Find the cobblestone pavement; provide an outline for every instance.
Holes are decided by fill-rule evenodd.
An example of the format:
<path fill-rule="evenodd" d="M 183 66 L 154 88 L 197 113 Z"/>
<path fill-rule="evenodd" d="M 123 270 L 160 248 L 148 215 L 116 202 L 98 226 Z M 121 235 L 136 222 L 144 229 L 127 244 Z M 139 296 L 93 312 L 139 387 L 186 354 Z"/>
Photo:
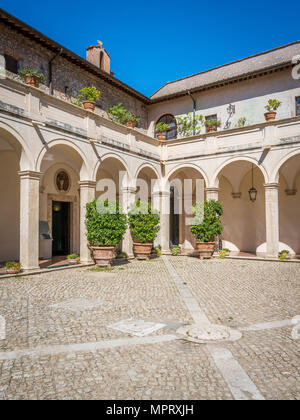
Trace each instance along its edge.
<path fill-rule="evenodd" d="M 134 262 L 114 269 L 110 272 L 96 272 L 85 269 L 76 269 L 50 273 L 29 277 L 0 280 L 0 314 L 6 319 L 6 340 L 0 341 L 0 399 L 212 399 L 233 399 L 233 394 L 213 359 L 209 347 L 170 338 L 180 326 L 193 322 L 162 259 L 156 259 L 149 262 Z M 300 314 L 300 268 L 299 264 L 287 263 L 223 260 L 201 261 L 195 258 L 181 257 L 168 257 L 170 262 L 192 293 L 211 322 L 230 326 L 234 328 L 246 327 L 259 323 L 290 319 Z M 280 328 L 244 332 L 241 341 L 219 344 L 229 350 L 265 399 L 300 399 L 299 366 L 299 340 L 292 340 L 291 325 Z M 151 343 L 130 344 L 132 336 L 106 327 L 116 322 L 130 318 L 163 323 L 167 326 L 150 335 L 155 341 Z M 107 343 L 108 348 L 93 350 L 93 343 Z M 19 356 L 17 351 L 36 350 L 36 354 Z M 77 351 L 73 344 L 87 345 L 86 351 Z M 121 339 L 121 345 L 108 347 L 117 339 Z M 51 349 L 58 345 L 63 346 L 54 354 Z M 6 361 L 4 355 L 10 355 Z M 159 342 L 166 337 L 167 341 Z"/>

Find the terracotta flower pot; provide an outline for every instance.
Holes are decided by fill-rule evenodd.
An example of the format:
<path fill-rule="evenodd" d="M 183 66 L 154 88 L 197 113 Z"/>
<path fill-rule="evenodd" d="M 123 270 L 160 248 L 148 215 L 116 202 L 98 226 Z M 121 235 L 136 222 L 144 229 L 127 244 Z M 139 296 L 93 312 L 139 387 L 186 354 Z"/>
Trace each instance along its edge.
<path fill-rule="evenodd" d="M 126 126 L 126 127 L 134 129 L 136 126 L 136 122 L 132 120 L 128 120 L 125 122 Z"/>
<path fill-rule="evenodd" d="M 68 259 L 68 263 L 71 265 L 78 265 L 79 263 L 79 259 Z"/>
<path fill-rule="evenodd" d="M 274 111 L 270 112 L 265 113 L 265 117 L 266 121 L 272 121 L 276 119 L 276 117 L 277 113 Z"/>
<path fill-rule="evenodd" d="M 116 248 L 115 246 L 91 246 L 91 248 L 93 252 L 93 257 L 98 267 L 111 267 L 112 260 L 116 257 L 116 256 L 115 252 Z"/>
<path fill-rule="evenodd" d="M 213 255 L 215 247 L 215 242 L 197 242 L 196 244 L 197 250 L 199 253 L 200 259 L 204 259 L 205 258 L 210 259 Z"/>
<path fill-rule="evenodd" d="M 207 132 L 209 133 L 216 132 L 217 131 L 217 127 L 215 126 L 209 126 L 211 127 L 207 127 Z"/>
<path fill-rule="evenodd" d="M 151 253 L 153 245 L 152 243 L 134 243 L 133 246 L 134 253 L 137 259 L 140 260 L 147 260 L 147 262 L 150 258 Z"/>
<path fill-rule="evenodd" d="M 20 273 L 21 269 L 19 268 L 6 268 L 6 273 L 12 275 L 14 275 Z"/>
<path fill-rule="evenodd" d="M 160 134 L 157 135 L 158 139 L 158 140 L 162 141 L 166 141 L 167 139 L 167 135 L 165 134 L 158 133 Z"/>
<path fill-rule="evenodd" d="M 25 75 L 24 76 L 24 80 L 27 85 L 30 85 L 34 87 L 39 88 L 41 80 L 40 76 L 27 74 Z"/>
<path fill-rule="evenodd" d="M 92 101 L 90 101 L 86 100 L 88 101 L 83 101 L 82 103 L 85 110 L 87 110 L 94 111 L 96 106 L 96 102 Z"/>

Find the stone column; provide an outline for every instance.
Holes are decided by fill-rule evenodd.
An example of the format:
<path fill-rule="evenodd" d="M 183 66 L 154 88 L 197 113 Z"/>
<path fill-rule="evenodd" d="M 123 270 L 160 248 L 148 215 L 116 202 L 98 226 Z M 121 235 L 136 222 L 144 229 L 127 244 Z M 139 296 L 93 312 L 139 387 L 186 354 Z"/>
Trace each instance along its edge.
<path fill-rule="evenodd" d="M 207 201 L 211 200 L 215 200 L 218 201 L 219 197 L 219 188 L 218 188 L 212 187 L 214 188 L 207 188 L 205 189 L 206 193 L 206 199 Z"/>
<path fill-rule="evenodd" d="M 267 257 L 278 257 L 279 249 L 279 215 L 278 196 L 278 192 L 279 184 L 275 183 L 270 184 L 265 184 L 265 197 L 266 219 L 266 233 L 267 253 Z"/>
<path fill-rule="evenodd" d="M 151 202 L 152 208 L 153 208 L 159 212 L 159 214 L 161 213 L 160 208 L 161 208 L 160 199 L 160 191 L 152 191 Z M 161 229 L 160 229 L 154 241 L 154 247 L 161 246 Z M 161 220 L 160 222 L 160 227 L 161 225 Z M 161 215 L 160 216 L 161 218 Z"/>
<path fill-rule="evenodd" d="M 20 180 L 20 261 L 24 270 L 33 270 L 39 268 L 39 191 L 40 179 L 42 174 L 38 172 L 28 171 L 19 172 Z"/>
<path fill-rule="evenodd" d="M 79 181 L 80 189 L 80 261 L 87 264 L 89 263 L 93 263 L 93 259 L 92 259 L 90 250 L 88 246 L 86 225 L 85 224 L 86 208 L 86 204 L 94 200 L 95 198 L 95 194 L 96 182 L 92 181 Z"/>
<path fill-rule="evenodd" d="M 160 235 L 162 251 L 164 253 L 170 253 L 170 191 L 161 191 L 160 194 L 160 228 L 161 226 L 160 232 L 161 230 Z"/>
<path fill-rule="evenodd" d="M 121 187 L 122 201 L 122 205 L 124 213 L 128 215 L 130 207 L 135 201 L 136 188 L 134 187 L 123 187 L 122 189 Z M 122 251 L 127 253 L 126 254 L 130 257 L 128 258 L 134 258 L 133 247 L 133 242 L 130 230 L 130 227 L 128 226 L 122 242 Z"/>

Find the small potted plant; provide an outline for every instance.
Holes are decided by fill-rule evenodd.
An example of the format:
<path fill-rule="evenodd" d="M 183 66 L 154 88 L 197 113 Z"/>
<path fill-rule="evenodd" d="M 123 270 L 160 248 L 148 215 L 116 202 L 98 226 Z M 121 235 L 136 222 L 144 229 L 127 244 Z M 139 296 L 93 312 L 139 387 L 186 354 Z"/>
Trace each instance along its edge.
<path fill-rule="evenodd" d="M 172 256 L 178 256 L 181 252 L 181 248 L 178 246 L 173 246 L 171 250 Z"/>
<path fill-rule="evenodd" d="M 71 254 L 67 256 L 67 259 L 70 265 L 75 265 L 79 264 L 80 259 L 78 255 L 76 254 Z"/>
<path fill-rule="evenodd" d="M 125 214 L 123 214 L 121 206 L 116 202 L 103 201 L 99 200 L 95 200 L 85 206 L 87 210 L 86 215 L 87 238 L 96 264 L 100 267 L 111 267 L 111 262 L 116 256 L 116 248 L 123 238 L 127 228 L 127 218 Z"/>
<path fill-rule="evenodd" d="M 159 122 L 156 126 L 155 128 L 155 132 L 157 133 L 158 140 L 164 141 L 167 140 L 167 133 L 166 133 L 169 128 L 170 130 L 170 126 L 167 124 L 163 122 Z"/>
<path fill-rule="evenodd" d="M 193 209 L 194 213 L 194 221 L 191 227 L 191 231 L 195 236 L 197 240 L 197 249 L 199 252 L 200 259 L 207 258 L 211 258 L 214 252 L 215 246 L 216 237 L 222 233 L 223 227 L 220 218 L 223 214 L 223 210 L 222 206 L 219 201 L 214 200 L 210 200 L 203 203 L 197 203 Z"/>
<path fill-rule="evenodd" d="M 28 68 L 26 68 L 24 69 L 19 71 L 19 74 L 26 84 L 30 85 L 34 87 L 39 88 L 40 84 L 41 82 L 42 84 L 45 80 L 45 76 L 37 71 L 32 70 Z"/>
<path fill-rule="evenodd" d="M 278 259 L 279 257 L 280 262 L 281 261 L 287 260 L 291 258 L 290 253 L 288 250 L 282 250 L 279 254 Z"/>
<path fill-rule="evenodd" d="M 99 97 L 101 93 L 100 91 L 95 88 L 97 87 L 92 86 L 90 87 L 86 87 L 80 90 L 80 95 L 78 95 L 78 99 L 82 100 L 82 103 L 85 110 L 87 110 L 94 111 L 96 106 L 96 102 Z"/>
<path fill-rule="evenodd" d="M 107 110 L 107 112 L 110 118 L 115 120 L 121 124 L 125 125 L 129 128 L 134 128 L 139 124 L 140 120 L 140 118 L 136 116 L 130 111 L 126 109 L 122 103 L 118 103 L 120 104 L 113 106 Z"/>
<path fill-rule="evenodd" d="M 137 259 L 142 260 L 149 260 L 153 246 L 153 242 L 160 228 L 159 225 L 160 218 L 158 212 L 152 208 L 151 204 L 147 202 L 143 202 L 139 200 L 131 206 L 129 216 L 129 223 L 131 231 L 134 241 L 134 253 Z"/>
<path fill-rule="evenodd" d="M 215 132 L 217 131 L 217 128 L 221 126 L 221 121 L 219 119 L 215 118 L 211 119 L 209 119 L 205 121 L 205 125 L 208 133 Z"/>
<path fill-rule="evenodd" d="M 266 121 L 271 121 L 275 120 L 277 114 L 277 110 L 281 105 L 283 103 L 276 99 L 270 99 L 265 107 L 265 108 L 268 112 L 265 113 L 265 117 Z"/>
<path fill-rule="evenodd" d="M 7 262 L 5 265 L 5 269 L 7 274 L 18 274 L 21 270 L 21 264 L 18 262 L 12 261 L 14 262 Z"/>

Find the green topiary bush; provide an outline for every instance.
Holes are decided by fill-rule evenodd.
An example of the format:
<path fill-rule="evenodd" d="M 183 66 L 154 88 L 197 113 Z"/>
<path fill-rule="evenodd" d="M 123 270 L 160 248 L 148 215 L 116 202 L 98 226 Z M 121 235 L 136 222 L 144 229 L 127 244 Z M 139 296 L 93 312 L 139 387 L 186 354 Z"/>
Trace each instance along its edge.
<path fill-rule="evenodd" d="M 122 240 L 127 228 L 127 218 L 125 214 L 123 214 L 121 206 L 116 202 L 112 202 L 97 200 L 95 200 L 85 206 L 87 210 L 86 215 L 87 238 L 91 246 L 117 246 Z"/>
<path fill-rule="evenodd" d="M 138 125 L 140 121 L 140 118 L 136 116 L 130 111 L 126 109 L 122 103 L 117 104 L 119 105 L 115 105 L 109 108 L 107 111 L 108 116 L 112 119 L 124 125 L 127 121 L 133 121 Z"/>
<path fill-rule="evenodd" d="M 195 236 L 198 241 L 203 242 L 215 242 L 216 236 L 222 234 L 223 228 L 220 218 L 223 214 L 223 208 L 219 201 L 214 200 L 210 200 L 203 203 L 197 203 L 193 209 L 194 215 L 195 224 L 191 225 L 191 231 Z"/>
<path fill-rule="evenodd" d="M 160 221 L 159 213 L 154 209 L 152 208 L 151 204 L 147 202 L 143 202 L 139 200 L 131 206 L 129 217 L 129 223 L 132 234 L 135 241 L 141 243 L 149 243 L 153 242 L 156 236 L 160 229 L 159 223 Z"/>

